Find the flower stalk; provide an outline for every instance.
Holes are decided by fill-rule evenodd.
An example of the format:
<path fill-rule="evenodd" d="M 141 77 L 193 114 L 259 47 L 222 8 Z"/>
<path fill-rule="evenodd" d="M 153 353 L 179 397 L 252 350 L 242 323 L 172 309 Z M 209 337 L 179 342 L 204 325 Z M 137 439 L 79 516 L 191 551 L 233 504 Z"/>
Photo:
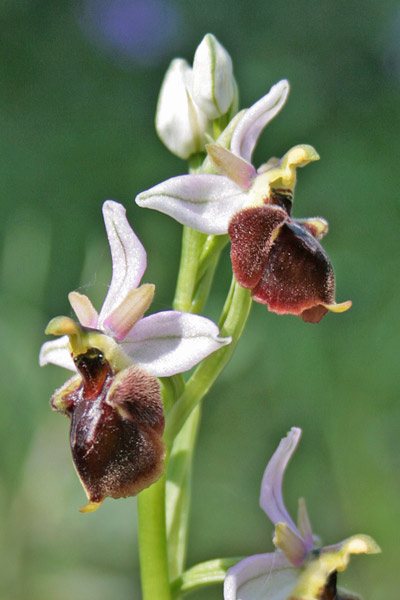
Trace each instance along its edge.
<path fill-rule="evenodd" d="M 176 310 L 192 312 L 191 308 L 198 275 L 197 275 L 199 259 L 201 254 L 206 235 L 198 232 L 188 227 L 184 227 L 182 237 L 182 247 L 180 265 L 177 280 L 176 292 L 173 305 Z"/>
<path fill-rule="evenodd" d="M 170 579 L 169 572 L 166 527 L 165 502 L 165 474 L 155 484 L 141 493 L 138 497 L 139 550 L 141 579 L 143 600 L 171 600 Z"/>
<path fill-rule="evenodd" d="M 168 412 L 167 418 L 170 428 L 166 433 L 165 440 L 170 451 L 166 465 L 167 478 L 160 481 L 159 486 L 166 485 L 166 490 L 154 497 L 155 504 L 160 503 L 158 510 L 159 516 L 163 511 L 166 516 L 164 523 L 159 519 L 159 525 L 167 527 L 160 539 L 167 539 L 168 543 L 164 550 L 169 554 L 163 559 L 169 563 L 169 577 L 174 580 L 183 573 L 186 551 L 188 518 L 190 509 L 190 496 L 192 461 L 196 443 L 201 414 L 201 402 L 230 358 L 242 332 L 250 310 L 251 302 L 250 293 L 233 282 L 220 318 L 224 323 L 224 331 L 232 331 L 231 352 L 218 355 L 215 361 L 203 365 L 202 370 L 197 370 L 185 385 L 182 393 Z M 174 309 L 197 313 L 202 311 L 207 301 L 220 255 L 229 240 L 228 236 L 207 236 L 188 227 L 183 227 L 181 257 L 175 296 L 173 304 Z M 142 524 L 148 517 L 143 513 L 138 523 L 146 532 L 147 526 Z M 146 538 L 149 546 L 158 544 L 157 540 L 143 534 Z M 190 170 L 202 171 L 202 167 L 191 163 Z M 146 573 L 142 579 L 142 587 L 146 588 Z M 159 552 L 163 547 L 161 541 L 157 548 Z M 210 164 L 208 160 L 205 169 L 210 170 Z"/>
<path fill-rule="evenodd" d="M 228 310 L 223 309 L 223 323 L 221 331 L 225 334 L 229 333 L 233 340 L 228 346 L 202 362 L 195 371 L 187 383 L 183 393 L 171 410 L 166 421 L 165 438 L 167 444 L 171 444 L 191 412 L 207 393 L 230 359 L 239 340 L 249 315 L 252 301 L 250 291 L 240 287 L 234 280 L 232 299 Z"/>

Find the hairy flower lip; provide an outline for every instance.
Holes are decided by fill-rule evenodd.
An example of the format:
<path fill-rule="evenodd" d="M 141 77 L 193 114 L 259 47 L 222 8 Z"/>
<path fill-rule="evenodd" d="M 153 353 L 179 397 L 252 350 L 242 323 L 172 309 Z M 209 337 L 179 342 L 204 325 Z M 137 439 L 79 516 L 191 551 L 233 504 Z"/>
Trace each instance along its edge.
<path fill-rule="evenodd" d="M 269 310 L 281 315 L 288 314 L 299 316 L 305 321 L 314 323 L 319 322 L 329 309 L 335 312 L 343 312 L 352 306 L 350 301 L 336 305 L 334 298 L 335 287 L 334 272 L 328 256 L 320 244 L 318 239 L 327 228 L 323 220 L 315 219 L 299 221 L 290 217 L 283 205 L 275 205 L 277 197 L 273 196 L 272 203 L 267 202 L 262 206 L 244 209 L 235 214 L 230 223 L 228 231 L 231 239 L 231 258 L 234 275 L 240 285 L 252 290 L 252 299 L 267 306 Z"/>
<path fill-rule="evenodd" d="M 156 378 L 133 365 L 115 373 L 101 351 L 92 348 L 85 354 L 78 355 L 75 361 L 81 378 L 75 376 L 52 395 L 51 404 L 54 409 L 68 416 L 70 420 L 70 444 L 74 465 L 88 498 L 88 503 L 79 510 L 83 512 L 92 512 L 100 506 L 106 497 L 120 498 L 135 495 L 156 481 L 162 474 L 164 467 L 165 447 L 162 438 L 165 421 L 159 385 Z"/>

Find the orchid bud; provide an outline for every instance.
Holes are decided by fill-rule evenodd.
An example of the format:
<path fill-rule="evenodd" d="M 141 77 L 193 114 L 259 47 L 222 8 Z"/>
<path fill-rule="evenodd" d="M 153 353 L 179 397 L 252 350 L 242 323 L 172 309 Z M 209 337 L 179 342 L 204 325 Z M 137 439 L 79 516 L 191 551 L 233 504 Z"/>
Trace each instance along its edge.
<path fill-rule="evenodd" d="M 203 39 L 196 51 L 193 64 L 193 97 L 196 103 L 207 116 L 211 120 L 219 117 L 227 113 L 233 101 L 235 92 L 235 84 L 232 69 L 232 61 L 230 55 L 212 34 L 207 34 Z"/>
<path fill-rule="evenodd" d="M 192 85 L 193 73 L 191 68 L 184 59 L 174 59 L 167 71 L 160 92 L 156 112 L 155 125 L 157 133 L 161 140 L 172 153 L 183 159 L 187 159 L 193 154 L 201 151 L 205 151 L 206 133 L 209 128 L 210 123 L 205 113 L 197 106 L 192 97 Z"/>

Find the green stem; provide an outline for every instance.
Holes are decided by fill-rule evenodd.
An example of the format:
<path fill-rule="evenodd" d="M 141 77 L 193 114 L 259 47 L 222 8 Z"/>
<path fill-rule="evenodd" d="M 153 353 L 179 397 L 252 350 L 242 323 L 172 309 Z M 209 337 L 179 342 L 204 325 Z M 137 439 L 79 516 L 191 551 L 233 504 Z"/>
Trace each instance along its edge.
<path fill-rule="evenodd" d="M 171 600 L 170 577 L 177 577 L 181 575 L 184 565 L 190 497 L 191 466 L 200 418 L 200 402 L 230 357 L 239 338 L 248 315 L 251 303 L 250 295 L 241 291 L 229 295 L 229 308 L 224 307 L 224 328 L 220 335 L 233 335 L 232 344 L 218 352 L 214 361 L 205 358 L 205 368 L 200 365 L 189 381 L 189 390 L 186 394 L 183 378 L 161 381 L 167 415 L 173 413 L 173 419 L 167 419 L 166 441 L 168 449 L 172 451 L 168 469 L 168 455 L 165 460 L 165 475 L 157 482 L 139 494 L 138 504 L 140 563 L 142 582 L 143 600 Z M 207 300 L 220 254 L 228 240 L 228 236 L 208 236 L 184 226 L 181 257 L 175 297 L 173 305 L 176 310 L 200 313 Z M 207 169 L 204 153 L 191 158 L 189 172 L 215 172 L 213 164 L 209 160 Z M 185 593 L 185 585 L 190 587 L 190 579 L 186 579 L 177 593 Z M 178 396 L 179 409 L 175 411 L 172 405 Z M 167 541 L 167 513 L 169 528 Z M 165 481 L 168 474 L 168 489 Z M 237 321 L 229 321 L 230 316 Z M 204 379 L 209 376 L 208 384 Z"/>
<path fill-rule="evenodd" d="M 182 311 L 189 311 L 191 306 L 192 301 L 197 280 L 197 272 L 198 264 L 203 244 L 207 237 L 206 235 L 193 230 L 188 227 L 184 227 L 183 231 L 181 259 L 177 282 L 175 298 L 173 303 L 174 309 Z"/>
<path fill-rule="evenodd" d="M 198 279 L 204 276 L 210 265 L 211 261 L 214 261 L 216 257 L 220 258 L 219 257 L 223 249 L 229 241 L 229 235 L 223 235 L 217 236 L 211 235 L 206 239 L 200 256 L 198 268 Z"/>
<path fill-rule="evenodd" d="M 212 261 L 209 262 L 208 269 L 205 273 L 200 279 L 195 289 L 194 294 L 193 300 L 190 308 L 190 312 L 200 315 L 207 301 L 210 291 L 214 277 L 216 268 L 219 260 L 219 255 L 215 255 Z"/>
<path fill-rule="evenodd" d="M 190 508 L 192 461 L 200 422 L 201 408 L 199 403 L 194 411 L 190 414 L 173 443 L 167 475 L 166 502 L 167 528 L 167 536 L 169 556 L 169 570 L 171 578 L 176 578 L 181 574 L 184 568 L 186 552 L 188 523 Z M 200 314 L 203 309 L 208 297 L 221 251 L 229 239 L 229 236 L 206 236 L 185 227 L 183 235 L 180 267 L 174 303 L 174 308 Z"/>
<path fill-rule="evenodd" d="M 201 408 L 199 404 L 192 412 L 174 441 L 167 474 L 166 499 L 167 531 L 167 536 L 169 555 L 169 571 L 171 579 L 177 578 L 182 572 L 184 568 L 186 553 L 187 533 L 191 494 L 191 480 L 192 462 L 201 414 Z"/>
<path fill-rule="evenodd" d="M 155 483 L 141 492 L 138 496 L 139 549 L 142 592 L 142 600 L 171 600 L 171 594 L 168 564 L 165 507 L 165 475 Z"/>
<path fill-rule="evenodd" d="M 233 292 L 230 296 L 230 305 L 228 311 L 224 306 L 223 315 L 224 322 L 220 330 L 221 336 L 232 336 L 232 342 L 210 355 L 201 362 L 186 385 L 185 390 L 170 411 L 167 420 L 164 437 L 167 443 L 171 444 L 192 411 L 206 394 L 231 357 L 245 325 L 250 311 L 252 301 L 250 291 L 243 288 L 234 281 Z"/>

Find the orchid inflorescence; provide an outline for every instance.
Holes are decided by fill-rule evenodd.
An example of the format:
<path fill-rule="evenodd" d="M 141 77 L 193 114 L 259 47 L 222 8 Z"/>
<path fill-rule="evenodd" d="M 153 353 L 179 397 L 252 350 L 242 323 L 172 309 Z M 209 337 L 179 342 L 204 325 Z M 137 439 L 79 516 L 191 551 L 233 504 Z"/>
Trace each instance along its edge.
<path fill-rule="evenodd" d="M 272 157 L 258 168 L 252 166 L 252 154 L 263 129 L 285 106 L 290 84 L 283 79 L 251 107 L 238 112 L 238 92 L 230 56 L 213 35 L 207 34 L 196 51 L 192 68 L 183 58 L 172 61 L 162 85 L 155 119 L 158 136 L 171 152 L 189 161 L 189 174 L 173 177 L 137 195 L 137 205 L 158 210 L 184 224 L 181 263 L 173 309 L 144 316 L 152 302 L 156 286 L 148 283 L 140 284 L 146 268 L 146 252 L 128 222 L 123 205 L 108 199 L 103 205 L 103 214 L 112 260 L 112 280 L 99 314 L 87 296 L 73 290 L 68 297 L 77 320 L 65 315 L 51 320 L 45 332 L 58 338 L 43 344 L 40 354 L 40 365 L 52 363 L 72 371 L 74 375 L 51 397 L 51 407 L 70 419 L 70 444 L 74 464 L 89 501 L 80 511 L 95 511 L 107 497 L 118 498 L 138 495 L 142 587 L 144 600 L 170 600 L 198 587 L 224 580 L 224 600 L 346 600 L 355 596 L 336 591 L 336 574 L 346 568 L 351 554 L 379 552 L 378 546 L 369 536 L 357 535 L 333 546 L 320 547 L 311 529 L 304 501 L 300 500 L 297 526 L 283 504 L 282 489 L 283 474 L 300 438 L 301 430 L 293 427 L 269 461 L 262 481 L 260 505 L 275 526 L 275 551 L 239 560 L 220 559 L 185 569 L 189 481 L 201 401 L 230 358 L 245 326 L 253 299 L 275 313 L 300 316 L 304 321 L 318 323 L 328 311 L 339 313 L 351 307 L 351 301 L 336 303 L 334 269 L 319 240 L 328 232 L 328 223 L 321 217 L 298 219 L 291 216 L 298 169 L 320 158 L 314 148 L 304 143 L 293 147 L 280 158 Z M 219 256 L 230 240 L 233 278 L 218 324 L 201 315 L 210 293 Z"/>

